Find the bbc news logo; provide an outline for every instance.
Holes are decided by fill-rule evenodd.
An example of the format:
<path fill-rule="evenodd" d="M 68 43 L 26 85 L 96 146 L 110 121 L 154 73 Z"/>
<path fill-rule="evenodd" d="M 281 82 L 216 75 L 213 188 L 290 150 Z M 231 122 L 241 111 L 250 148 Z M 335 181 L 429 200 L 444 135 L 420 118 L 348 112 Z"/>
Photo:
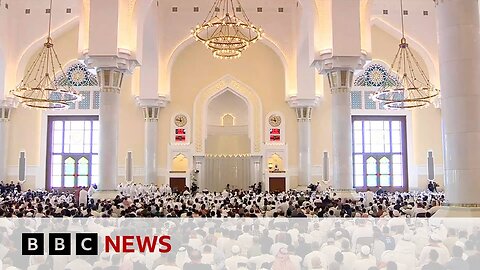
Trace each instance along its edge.
<path fill-rule="evenodd" d="M 107 236 L 104 237 L 104 251 L 107 253 L 132 253 L 138 251 L 142 253 L 148 252 L 153 253 L 157 252 L 162 253 L 166 253 L 170 252 L 172 248 L 169 242 L 170 236 L 166 235 L 156 236 L 145 236 L 124 235 L 115 237 Z M 74 243 L 73 244 L 72 233 L 48 233 L 47 241 L 48 247 L 48 255 L 72 255 L 72 247 L 75 246 L 76 255 L 99 255 L 99 238 L 98 233 L 75 233 Z M 45 255 L 45 251 L 46 241 L 44 233 L 22 233 L 22 255 Z"/>

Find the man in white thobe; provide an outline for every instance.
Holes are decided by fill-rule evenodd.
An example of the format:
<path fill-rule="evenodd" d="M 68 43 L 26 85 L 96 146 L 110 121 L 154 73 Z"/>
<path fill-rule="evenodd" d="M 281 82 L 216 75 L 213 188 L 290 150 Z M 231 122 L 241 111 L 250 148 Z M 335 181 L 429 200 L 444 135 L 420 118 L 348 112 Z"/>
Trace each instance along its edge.
<path fill-rule="evenodd" d="M 86 189 L 82 188 L 79 193 L 79 204 L 83 204 L 85 206 L 87 205 L 88 199 L 88 193 Z"/>

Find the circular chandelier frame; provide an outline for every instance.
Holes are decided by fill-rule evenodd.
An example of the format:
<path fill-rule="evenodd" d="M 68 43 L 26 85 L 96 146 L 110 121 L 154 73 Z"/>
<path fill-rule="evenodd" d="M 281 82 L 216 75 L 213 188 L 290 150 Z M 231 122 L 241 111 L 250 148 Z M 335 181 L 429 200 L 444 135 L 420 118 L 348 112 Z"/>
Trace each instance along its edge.
<path fill-rule="evenodd" d="M 201 41 L 204 45 L 212 51 L 214 57 L 224 59 L 230 59 L 239 58 L 244 50 L 261 38 L 263 34 L 263 30 L 251 23 L 238 0 L 216 0 L 203 23 L 192 29 L 192 35 L 197 41 Z M 234 6 L 234 1 L 238 5 Z"/>
<path fill-rule="evenodd" d="M 431 99 L 436 97 L 440 94 L 440 90 L 435 88 L 431 83 L 428 77 L 421 67 L 410 48 L 405 37 L 403 7 L 403 0 L 400 0 L 401 10 L 401 16 L 402 36 L 398 50 L 395 56 L 389 72 L 388 77 L 392 76 L 398 78 L 398 83 L 393 83 L 386 79 L 381 87 L 371 96 L 372 100 L 383 104 L 385 109 L 411 109 L 425 107 L 431 105 Z"/>
<path fill-rule="evenodd" d="M 57 77 L 66 76 L 56 53 L 51 35 L 52 7 L 52 0 L 50 0 L 50 11 L 49 18 L 48 35 L 43 47 L 39 54 L 37 55 L 32 64 L 27 70 L 19 85 L 14 89 L 9 92 L 19 99 L 21 104 L 29 108 L 46 109 L 52 109 L 57 110 L 70 108 L 70 102 L 79 102 L 83 97 L 74 89 L 70 83 L 64 85 L 60 85 Z"/>

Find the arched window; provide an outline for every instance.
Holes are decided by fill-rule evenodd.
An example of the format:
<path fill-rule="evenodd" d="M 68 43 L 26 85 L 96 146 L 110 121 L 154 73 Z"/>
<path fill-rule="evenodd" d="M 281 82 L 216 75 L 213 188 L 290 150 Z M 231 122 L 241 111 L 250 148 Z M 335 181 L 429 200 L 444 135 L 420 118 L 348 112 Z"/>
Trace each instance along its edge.
<path fill-rule="evenodd" d="M 364 190 L 369 187 L 377 187 L 381 186 L 391 190 L 396 190 L 403 191 L 408 190 L 407 171 L 406 121 L 405 116 L 353 116 L 353 161 L 354 187 L 360 190 Z"/>
<path fill-rule="evenodd" d="M 99 89 L 99 84 L 97 76 L 95 70 L 90 69 L 80 61 L 69 66 L 66 70 L 65 74 L 58 76 L 55 82 L 59 86 L 70 86 L 75 88 L 83 98 L 77 105 L 71 102 L 69 104 L 71 109 L 78 109 L 82 110 L 95 109 L 99 109 L 100 97 Z"/>
<path fill-rule="evenodd" d="M 70 188 L 80 186 L 88 186 L 92 183 L 98 183 L 98 172 L 99 129 L 98 116 L 49 116 L 48 121 L 47 150 L 47 188 L 58 188 L 63 187 Z"/>

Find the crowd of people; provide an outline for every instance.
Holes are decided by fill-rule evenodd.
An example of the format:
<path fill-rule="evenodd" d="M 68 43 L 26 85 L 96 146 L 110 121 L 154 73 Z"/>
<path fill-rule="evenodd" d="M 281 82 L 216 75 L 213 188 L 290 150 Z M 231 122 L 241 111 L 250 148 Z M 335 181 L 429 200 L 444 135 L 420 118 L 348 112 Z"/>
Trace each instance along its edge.
<path fill-rule="evenodd" d="M 0 223 L 0 258 L 4 266 L 16 266 L 10 269 L 26 269 L 15 264 L 28 264 L 29 269 L 146 269 L 150 270 L 207 269 L 230 270 L 237 269 L 312 270 L 331 270 L 419 269 L 423 270 L 438 269 L 476 269 L 480 259 L 480 223 L 467 227 L 463 222 L 434 224 L 429 222 L 436 219 L 417 219 L 413 217 L 429 217 L 437 211 L 444 199 L 443 193 L 427 191 L 406 193 L 368 190 L 357 197 L 341 198 L 333 190 L 313 188 L 275 193 L 263 191 L 254 184 L 247 190 L 225 188 L 222 192 L 196 191 L 187 188 L 181 193 L 175 193 L 169 185 L 120 184 L 115 198 L 103 198 L 94 196 L 95 186 L 71 192 L 36 190 L 23 190 L 12 183 L 5 185 L 0 189 L 0 217 L 61 217 L 66 218 L 111 217 L 123 219 L 78 219 L 83 220 L 94 220 L 87 227 L 103 234 L 114 235 L 117 230 L 125 230 L 129 226 L 111 222 L 142 221 L 131 217 L 154 218 L 157 222 L 147 228 L 153 229 L 166 221 L 176 223 L 167 234 L 171 235 L 173 251 L 166 254 L 137 254 L 131 256 L 103 253 L 98 257 L 74 257 L 60 261 L 48 256 L 33 256 L 29 261 L 15 262 L 8 252 L 15 229 L 3 229 Z M 28 230 L 35 231 L 40 225 L 29 225 Z M 187 219 L 170 219 L 177 217 L 187 217 Z M 138 229 L 141 225 L 135 224 L 133 228 Z M 263 219 L 251 219 L 251 217 L 263 217 Z M 10 219 L 14 222 L 26 219 Z M 53 221 L 58 219 L 39 219 Z"/>
<path fill-rule="evenodd" d="M 87 217 L 238 217 L 376 217 L 429 217 L 437 211 L 444 200 L 444 194 L 435 192 L 412 192 L 408 193 L 380 191 L 375 192 L 368 190 L 357 197 L 341 198 L 331 189 L 320 191 L 316 189 L 309 189 L 301 191 L 291 190 L 284 192 L 272 193 L 258 189 L 258 185 L 254 185 L 247 190 L 231 189 L 227 188 L 221 192 L 211 192 L 207 190 L 192 192 L 187 187 L 183 192 L 174 193 L 168 185 L 157 186 L 131 183 L 118 185 L 118 194 L 113 198 L 94 198 L 95 187 L 83 188 L 72 193 L 59 191 L 33 190 L 21 191 L 21 188 L 13 188 L 11 183 L 8 188 L 3 188 L 0 197 L 0 216 L 9 217 L 52 217 L 64 216 Z"/>
<path fill-rule="evenodd" d="M 445 220 L 404 218 L 388 219 L 361 218 L 357 219 L 290 219 L 286 218 L 242 219 L 72 219 L 15 219 L 12 225 L 0 224 L 0 261 L 3 265 L 3 269 L 31 269 L 42 270 L 46 269 L 143 270 L 188 270 L 192 269 L 219 270 L 403 270 L 409 269 L 430 270 L 477 270 L 480 262 L 480 220 Z M 114 253 L 106 252 L 103 246 L 106 242 L 100 242 L 100 256 L 15 256 L 20 244 L 12 239 L 19 239 L 22 232 L 53 231 L 98 232 L 100 236 L 131 235 L 170 235 L 171 250 L 167 253 L 152 252 Z"/>

